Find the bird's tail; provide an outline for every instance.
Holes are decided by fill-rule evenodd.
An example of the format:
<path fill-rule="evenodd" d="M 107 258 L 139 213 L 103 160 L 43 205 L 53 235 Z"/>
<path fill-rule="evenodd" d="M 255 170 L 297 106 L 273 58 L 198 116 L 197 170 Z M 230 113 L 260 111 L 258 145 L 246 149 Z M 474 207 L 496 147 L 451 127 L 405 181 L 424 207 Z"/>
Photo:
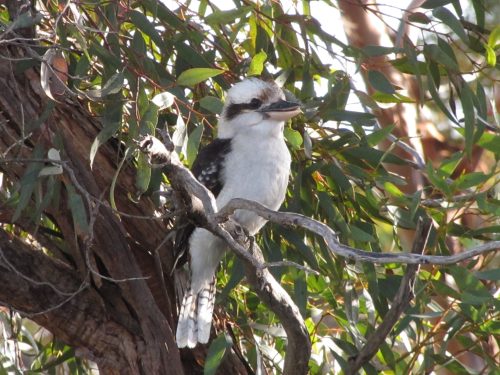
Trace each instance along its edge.
<path fill-rule="evenodd" d="M 212 321 L 212 317 L 214 308 L 216 290 L 215 283 L 215 275 L 212 280 L 203 287 L 198 293 L 194 293 L 190 286 L 184 295 L 180 311 L 176 334 L 177 346 L 180 348 L 185 347 L 194 348 L 197 343 L 207 343 L 209 339 Z"/>

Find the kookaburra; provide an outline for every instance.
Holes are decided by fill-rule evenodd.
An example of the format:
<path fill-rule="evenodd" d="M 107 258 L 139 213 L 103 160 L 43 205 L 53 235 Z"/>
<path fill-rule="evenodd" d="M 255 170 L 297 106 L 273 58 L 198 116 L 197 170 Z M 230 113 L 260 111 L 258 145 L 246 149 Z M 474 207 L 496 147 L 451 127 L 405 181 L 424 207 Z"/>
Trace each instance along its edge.
<path fill-rule="evenodd" d="M 192 167 L 193 175 L 215 195 L 217 207 L 222 207 L 233 198 L 244 198 L 258 202 L 274 210 L 279 208 L 285 197 L 290 169 L 291 158 L 285 142 L 283 133 L 285 121 L 300 113 L 299 103 L 285 100 L 284 92 L 273 82 L 268 82 L 253 78 L 235 84 L 228 92 L 218 125 L 218 134 L 215 140 L 200 151 Z M 189 238 L 189 280 L 180 310 L 176 335 L 177 347 L 194 347 L 199 343 L 207 343 L 209 339 L 216 292 L 215 283 L 215 272 L 227 247 L 224 241 L 202 228 L 195 228 Z M 254 213 L 246 210 L 237 210 L 231 218 L 247 230 L 250 235 L 256 234 L 266 221 Z"/>

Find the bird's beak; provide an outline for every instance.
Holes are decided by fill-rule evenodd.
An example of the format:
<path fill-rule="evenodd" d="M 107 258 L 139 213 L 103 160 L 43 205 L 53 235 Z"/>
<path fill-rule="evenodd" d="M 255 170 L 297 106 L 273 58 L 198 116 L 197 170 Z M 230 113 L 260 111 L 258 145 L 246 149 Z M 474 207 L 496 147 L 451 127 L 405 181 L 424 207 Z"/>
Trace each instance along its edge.
<path fill-rule="evenodd" d="M 300 105 L 299 103 L 283 100 L 278 101 L 267 106 L 260 109 L 259 112 L 265 113 L 268 117 L 274 120 L 281 121 L 285 121 L 297 115 L 301 112 Z"/>

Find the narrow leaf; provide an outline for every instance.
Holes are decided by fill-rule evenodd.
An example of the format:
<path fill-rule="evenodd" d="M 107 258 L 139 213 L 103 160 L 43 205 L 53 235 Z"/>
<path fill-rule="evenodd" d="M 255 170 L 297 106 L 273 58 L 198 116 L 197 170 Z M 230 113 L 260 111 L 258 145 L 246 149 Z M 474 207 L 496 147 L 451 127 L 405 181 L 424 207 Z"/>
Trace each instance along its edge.
<path fill-rule="evenodd" d="M 151 178 L 151 167 L 149 166 L 148 159 L 144 153 L 139 153 L 137 160 L 137 166 L 136 181 L 135 183 L 139 194 L 144 193 L 148 189 Z"/>
<path fill-rule="evenodd" d="M 301 134 L 297 131 L 290 128 L 285 128 L 284 131 L 284 135 L 286 139 L 289 143 L 294 149 L 300 149 L 301 145 L 302 145 L 303 141 Z"/>
<path fill-rule="evenodd" d="M 209 111 L 215 114 L 220 114 L 222 111 L 223 105 L 222 101 L 218 98 L 213 96 L 204 96 L 200 101 L 200 106 Z"/>
<path fill-rule="evenodd" d="M 255 55 L 252 59 L 248 72 L 248 76 L 259 75 L 262 73 L 264 67 L 264 63 L 267 58 L 267 54 L 263 51 L 261 51 Z"/>
<path fill-rule="evenodd" d="M 496 26 L 489 36 L 488 41 L 488 43 L 487 43 L 490 48 L 495 49 L 498 44 L 500 44 L 500 25 L 499 25 L 497 26 Z"/>
<path fill-rule="evenodd" d="M 464 127 L 465 131 L 464 135 L 465 141 L 465 150 L 468 157 L 470 158 L 472 153 L 472 147 L 474 142 L 473 135 L 474 137 L 475 119 L 475 113 L 473 103 L 473 94 L 471 90 L 467 84 L 464 84 L 460 93 L 461 99 L 464 115 Z"/>
<path fill-rule="evenodd" d="M 373 147 L 377 145 L 389 135 L 395 127 L 395 124 L 393 124 L 376 130 L 370 134 L 366 136 L 368 143 L 371 147 Z"/>
<path fill-rule="evenodd" d="M 485 44 L 484 46 L 486 51 L 486 56 L 487 64 L 492 67 L 494 67 L 496 64 L 497 59 L 495 50 L 488 45 Z"/>
<path fill-rule="evenodd" d="M 102 122 L 104 127 L 97 136 L 94 141 L 91 147 L 89 159 L 90 159 L 90 167 L 92 168 L 95 156 L 99 147 L 103 144 L 114 135 L 116 131 L 120 128 L 121 123 L 122 107 L 121 102 L 120 105 L 108 105 L 105 112 L 104 117 Z"/>
<path fill-rule="evenodd" d="M 214 375 L 217 369 L 221 363 L 225 355 L 227 350 L 232 346 L 232 341 L 231 337 L 223 333 L 218 336 L 211 344 L 208 351 L 204 368 L 204 375 Z"/>
<path fill-rule="evenodd" d="M 194 68 L 183 71 L 180 75 L 177 80 L 177 85 L 189 86 L 193 86 L 207 79 L 224 73 L 224 70 L 211 68 Z"/>
<path fill-rule="evenodd" d="M 151 22 L 144 14 L 140 12 L 132 9 L 129 13 L 130 21 L 153 40 L 158 47 L 164 47 L 164 41 L 158 32 L 155 27 Z"/>
<path fill-rule="evenodd" d="M 437 7 L 445 5 L 450 3 L 454 0 L 426 0 L 421 6 L 422 8 L 429 9 L 433 9 Z"/>
<path fill-rule="evenodd" d="M 452 31 L 456 33 L 461 40 L 468 45 L 469 41 L 467 35 L 461 23 L 455 15 L 451 11 L 444 7 L 439 7 L 435 9 L 432 12 L 435 17 L 439 19 L 449 27 Z"/>
<path fill-rule="evenodd" d="M 101 89 L 89 90 L 83 93 L 92 100 L 98 100 L 102 99 L 108 95 L 118 93 L 122 88 L 124 84 L 124 76 L 122 72 L 117 72 L 107 80 L 107 82 L 103 85 Z"/>
<path fill-rule="evenodd" d="M 89 228 L 88 224 L 87 213 L 83 201 L 82 197 L 77 193 L 72 185 L 65 185 L 68 192 L 68 204 L 72 215 L 74 227 L 77 234 L 82 235 L 87 233 Z"/>
<path fill-rule="evenodd" d="M 393 86 L 385 76 L 384 74 L 378 71 L 369 71 L 368 74 L 368 79 L 373 88 L 374 88 L 379 91 L 386 94 L 394 94 L 395 90 Z"/>
<path fill-rule="evenodd" d="M 192 165 L 197 155 L 204 128 L 203 125 L 198 125 L 191 133 L 189 136 L 187 144 L 187 161 L 189 166 L 193 166 Z"/>
<path fill-rule="evenodd" d="M 455 71 L 459 70 L 456 62 L 445 52 L 436 44 L 426 44 L 424 47 L 424 53 L 427 57 L 432 59 L 435 62 L 443 65 Z"/>
<path fill-rule="evenodd" d="M 216 11 L 211 14 L 205 18 L 205 21 L 210 24 L 214 24 L 219 23 L 227 24 L 232 22 L 238 18 L 245 16 L 253 7 L 247 6 L 242 6 L 231 10 L 223 11 Z"/>
<path fill-rule="evenodd" d="M 29 164 L 20 182 L 20 190 L 19 199 L 15 211 L 13 215 L 12 221 L 16 221 L 20 217 L 21 213 L 27 206 L 34 191 L 40 171 L 44 164 L 35 162 Z M 35 158 L 41 158 L 43 155 L 43 150 L 41 145 L 37 144 L 33 152 L 32 157 Z"/>

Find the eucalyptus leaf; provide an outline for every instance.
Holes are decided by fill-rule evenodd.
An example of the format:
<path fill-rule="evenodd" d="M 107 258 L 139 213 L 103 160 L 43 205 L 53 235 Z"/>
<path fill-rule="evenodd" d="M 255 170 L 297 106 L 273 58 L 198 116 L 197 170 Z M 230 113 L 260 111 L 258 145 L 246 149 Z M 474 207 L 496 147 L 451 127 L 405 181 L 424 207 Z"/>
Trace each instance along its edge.
<path fill-rule="evenodd" d="M 192 68 L 182 72 L 177 79 L 177 84 L 184 86 L 193 86 L 210 78 L 224 73 L 224 70 L 211 68 Z"/>

